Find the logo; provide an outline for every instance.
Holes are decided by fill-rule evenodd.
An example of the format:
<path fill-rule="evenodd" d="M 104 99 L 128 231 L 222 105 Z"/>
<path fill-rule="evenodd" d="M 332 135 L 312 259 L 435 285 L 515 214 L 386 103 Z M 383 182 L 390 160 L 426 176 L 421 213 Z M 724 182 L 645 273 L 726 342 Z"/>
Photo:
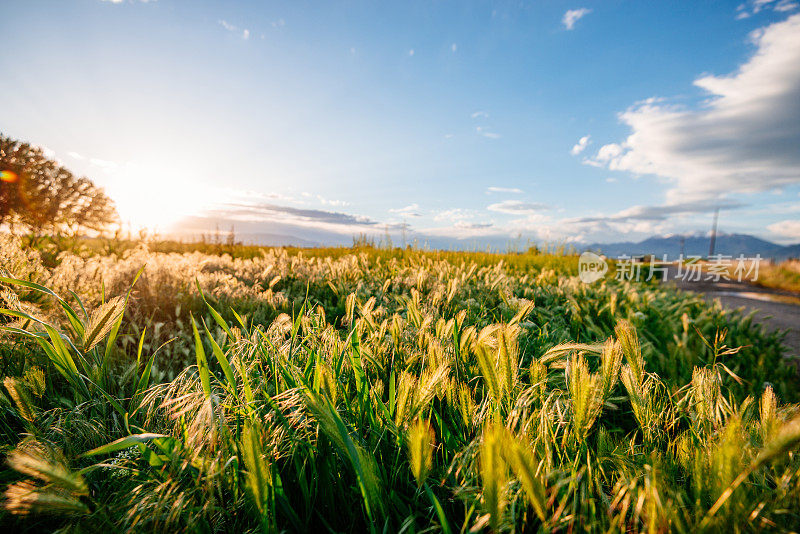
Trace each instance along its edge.
<path fill-rule="evenodd" d="M 603 278 L 608 271 L 608 265 L 604 258 L 592 252 L 587 251 L 582 253 L 579 259 L 579 277 L 582 282 L 589 284 L 594 282 Z"/>

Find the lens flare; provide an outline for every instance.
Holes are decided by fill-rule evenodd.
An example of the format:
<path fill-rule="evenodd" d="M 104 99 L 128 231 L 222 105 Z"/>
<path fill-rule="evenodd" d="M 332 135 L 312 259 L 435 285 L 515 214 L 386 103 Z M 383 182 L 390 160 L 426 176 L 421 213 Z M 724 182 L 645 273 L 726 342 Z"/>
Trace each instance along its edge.
<path fill-rule="evenodd" d="M 18 175 L 14 172 L 7 170 L 3 170 L 5 171 L 0 171 L 0 181 L 8 183 L 14 183 L 18 181 Z"/>

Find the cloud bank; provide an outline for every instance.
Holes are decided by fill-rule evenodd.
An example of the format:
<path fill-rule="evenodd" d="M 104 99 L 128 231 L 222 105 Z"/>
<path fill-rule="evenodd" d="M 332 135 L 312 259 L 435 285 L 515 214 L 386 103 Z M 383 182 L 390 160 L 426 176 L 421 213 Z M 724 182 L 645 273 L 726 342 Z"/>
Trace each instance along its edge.
<path fill-rule="evenodd" d="M 654 98 L 635 105 L 620 115 L 621 121 L 631 128 L 632 132 L 623 142 L 604 145 L 586 163 L 622 171 L 659 176 L 667 179 L 674 185 L 668 193 L 668 200 L 710 198 L 729 193 L 750 193 L 777 189 L 782 186 L 800 183 L 800 41 L 800 15 L 794 15 L 783 21 L 770 25 L 751 34 L 751 39 L 756 48 L 755 54 L 733 74 L 726 76 L 706 75 L 693 82 L 710 96 L 703 104 L 693 109 L 685 109 Z"/>
<path fill-rule="evenodd" d="M 574 29 L 576 22 L 585 16 L 589 14 L 593 10 L 586 8 L 579 8 L 566 11 L 562 19 L 562 22 L 566 29 L 566 30 L 570 30 Z"/>
<path fill-rule="evenodd" d="M 549 209 L 549 206 L 541 203 L 527 202 L 516 200 L 506 200 L 498 203 L 490 204 L 486 210 L 502 213 L 517 215 L 521 215 L 538 212 Z"/>

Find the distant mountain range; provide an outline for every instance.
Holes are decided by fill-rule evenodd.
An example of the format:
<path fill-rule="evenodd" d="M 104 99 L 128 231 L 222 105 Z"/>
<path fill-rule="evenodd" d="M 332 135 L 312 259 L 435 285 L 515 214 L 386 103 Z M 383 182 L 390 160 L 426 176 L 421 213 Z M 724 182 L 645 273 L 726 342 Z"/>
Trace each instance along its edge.
<path fill-rule="evenodd" d="M 213 235 L 219 232 L 222 240 L 227 239 L 227 229 L 232 229 L 235 222 L 235 239 L 242 242 L 266 246 L 296 246 L 303 247 L 348 246 L 353 244 L 354 236 L 313 225 L 302 225 L 295 221 L 272 221 L 267 225 L 261 221 L 238 221 L 222 218 L 196 216 L 187 218 L 169 234 L 174 237 L 186 239 L 198 239 L 203 235 Z M 668 259 L 675 259 L 682 253 L 686 256 L 708 256 L 710 239 L 708 234 L 680 234 L 653 236 L 639 242 L 596 243 L 588 245 L 566 244 L 566 248 L 579 251 L 592 250 L 613 258 L 625 255 L 632 256 L 650 254 L 660 257 L 666 254 Z M 444 250 L 470 250 L 523 251 L 533 244 L 526 239 L 500 235 L 480 236 L 460 239 L 452 237 L 428 235 L 411 231 L 404 238 L 398 235 L 391 236 L 394 246 L 409 244 L 422 248 Z M 753 257 L 760 253 L 762 258 L 783 259 L 800 257 L 800 244 L 784 246 L 747 234 L 723 234 L 717 234 L 715 253 L 737 257 L 741 255 Z M 385 235 L 377 225 L 362 225 L 363 229 L 375 243 L 385 244 Z"/>
<path fill-rule="evenodd" d="M 686 256 L 705 256 L 709 255 L 710 236 L 702 234 L 686 235 L 653 236 L 640 242 L 625 242 L 594 244 L 576 247 L 580 250 L 589 250 L 601 253 L 611 258 L 626 255 L 633 256 L 635 255 L 652 254 L 660 257 L 666 254 L 669 259 L 676 258 L 682 253 Z M 736 257 L 740 255 L 747 257 L 755 257 L 758 253 L 761 257 L 781 260 L 800 257 L 800 244 L 784 246 L 746 234 L 719 234 L 716 239 L 715 246 L 715 254 L 722 254 Z"/>

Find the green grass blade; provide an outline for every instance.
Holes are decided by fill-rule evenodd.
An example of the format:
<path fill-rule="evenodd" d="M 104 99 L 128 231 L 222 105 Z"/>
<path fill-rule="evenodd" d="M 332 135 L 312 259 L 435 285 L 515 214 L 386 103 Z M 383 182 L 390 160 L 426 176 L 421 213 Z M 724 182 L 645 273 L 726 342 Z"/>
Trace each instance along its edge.
<path fill-rule="evenodd" d="M 203 346 L 202 340 L 199 334 L 195 320 L 193 316 L 191 316 L 191 320 L 194 338 L 195 340 L 195 352 L 198 370 L 203 390 L 207 399 L 211 396 L 210 375 L 205 352 Z"/>
<path fill-rule="evenodd" d="M 167 437 L 166 435 L 153 433 L 144 433 L 142 434 L 136 434 L 127 436 L 114 441 L 81 454 L 80 457 L 87 457 L 108 454 L 132 447 L 138 444 L 149 442 L 154 439 Z"/>

